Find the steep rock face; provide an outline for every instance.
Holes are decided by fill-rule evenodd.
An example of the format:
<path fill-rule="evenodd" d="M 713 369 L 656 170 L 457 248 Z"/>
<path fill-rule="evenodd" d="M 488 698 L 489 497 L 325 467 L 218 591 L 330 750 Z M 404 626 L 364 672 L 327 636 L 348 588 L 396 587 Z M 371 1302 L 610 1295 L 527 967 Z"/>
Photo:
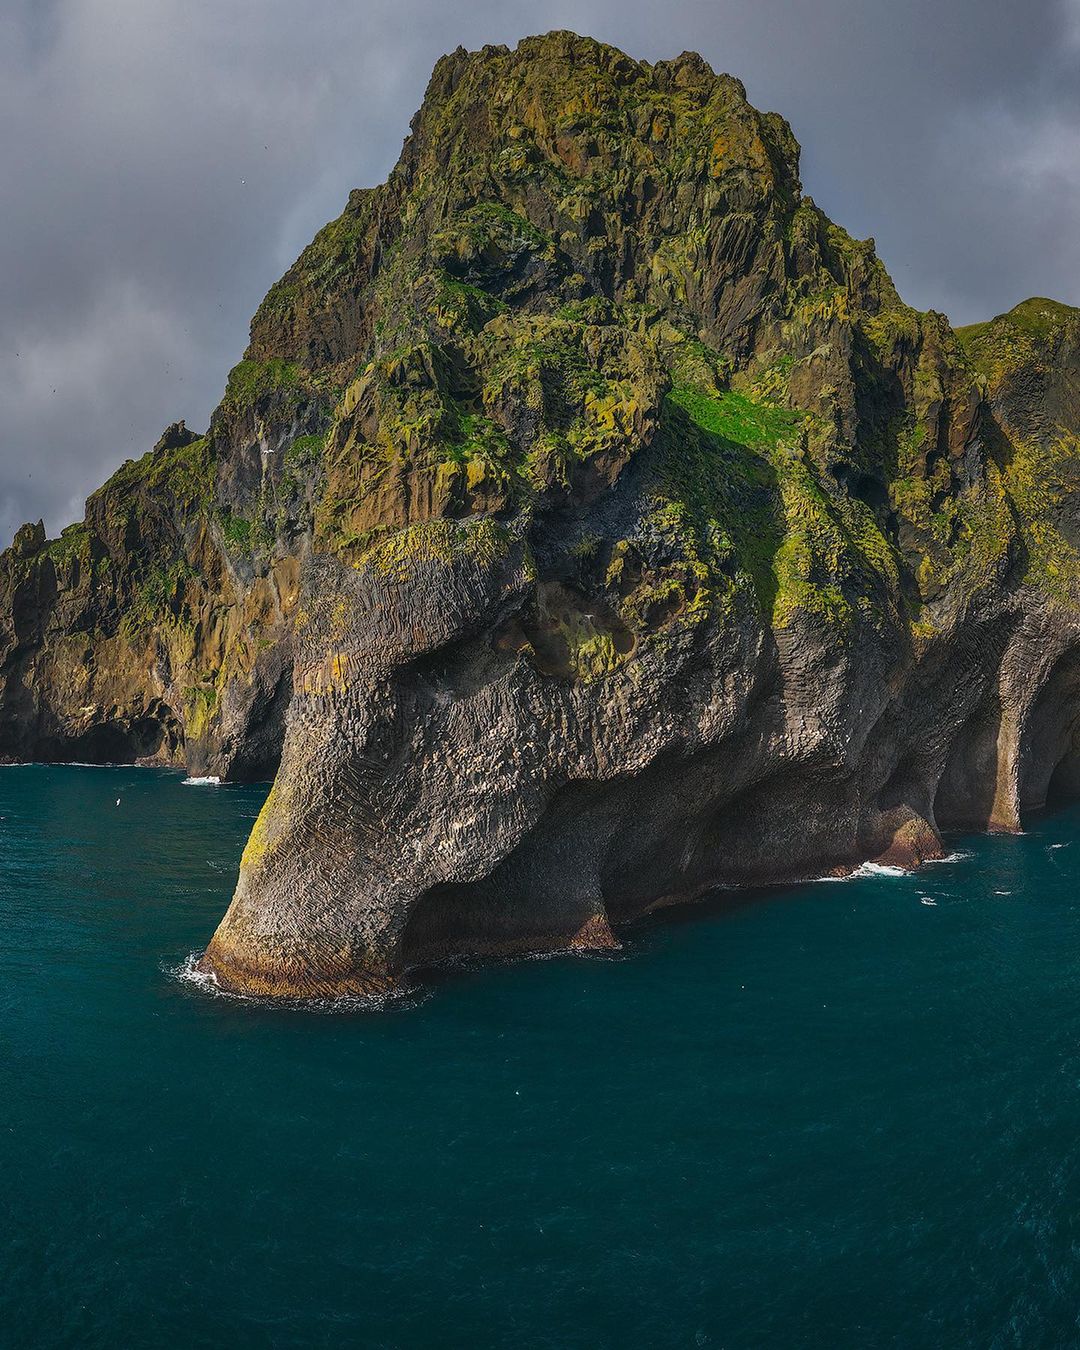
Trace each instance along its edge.
<path fill-rule="evenodd" d="M 191 772 L 235 779 L 272 777 L 279 759 L 285 711 L 291 694 L 291 636 L 301 557 L 310 537 L 310 487 L 323 437 L 311 431 L 328 421 L 327 401 L 301 390 L 291 371 L 265 370 L 244 362 L 235 369 L 208 434 L 197 438 L 179 422 L 138 462 L 129 461 L 87 502 L 85 520 L 49 542 L 38 527 L 24 527 L 0 561 L 0 759 L 88 760 L 187 764 Z"/>
<path fill-rule="evenodd" d="M 185 497 L 184 476 L 206 453 L 206 441 L 188 437 L 150 452 L 152 478 L 135 475 L 143 466 L 128 466 L 88 501 L 86 521 L 48 543 L 40 529 L 4 557 L 0 578 L 0 745 L 8 758 L 189 763 L 194 771 L 245 777 L 245 766 L 265 775 L 276 767 L 290 678 L 287 638 L 270 636 L 293 604 L 299 571 L 296 558 L 278 559 L 263 575 L 247 576 L 233 564 L 204 505 Z"/>
<path fill-rule="evenodd" d="M 88 505 L 87 521 L 52 544 L 28 527 L 0 565 L 0 750 L 49 745 L 58 757 L 112 726 L 130 749 L 238 778 L 273 767 L 286 703 L 281 769 L 245 852 L 235 900 L 204 956 L 204 967 L 234 990 L 300 996 L 384 989 L 409 969 L 450 955 L 613 944 L 619 924 L 710 887 L 800 877 L 874 857 L 908 864 L 939 853 L 942 827 L 1017 828 L 1022 813 L 1080 782 L 1075 736 L 1080 668 L 1077 312 L 1041 300 L 961 333 L 902 304 L 873 249 L 833 226 L 800 190 L 797 145 L 782 119 L 752 109 L 740 84 L 690 55 L 650 66 L 568 33 L 440 60 L 397 167 L 383 186 L 357 192 L 266 297 L 206 438 L 174 427 L 146 460 L 125 467 Z"/>

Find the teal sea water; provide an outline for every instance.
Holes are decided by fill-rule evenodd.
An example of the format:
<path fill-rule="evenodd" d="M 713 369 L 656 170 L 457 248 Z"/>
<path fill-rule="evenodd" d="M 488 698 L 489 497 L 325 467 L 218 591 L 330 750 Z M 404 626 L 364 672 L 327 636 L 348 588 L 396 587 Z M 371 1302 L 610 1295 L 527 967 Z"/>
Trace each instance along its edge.
<path fill-rule="evenodd" d="M 1024 837 L 958 839 L 959 857 L 909 878 L 875 874 L 721 902 L 639 929 L 616 960 L 558 958 L 448 974 L 418 997 L 385 1013 L 290 1011 L 212 996 L 174 973 L 212 931 L 230 896 L 240 850 L 264 789 L 186 787 L 175 774 L 126 769 L 0 768 L 0 1341 L 4 1346 L 771 1347 L 1061 1347 L 1080 1343 L 1080 809 L 1043 816 Z"/>

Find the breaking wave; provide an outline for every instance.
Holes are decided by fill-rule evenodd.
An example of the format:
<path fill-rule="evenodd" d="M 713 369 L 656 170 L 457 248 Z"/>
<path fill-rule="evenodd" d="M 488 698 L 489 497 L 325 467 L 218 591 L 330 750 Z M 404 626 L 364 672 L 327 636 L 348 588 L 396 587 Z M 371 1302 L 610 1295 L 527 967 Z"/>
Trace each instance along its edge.
<path fill-rule="evenodd" d="M 850 874 L 852 878 L 862 878 L 875 876 L 904 877 L 910 875 L 909 869 L 872 862 L 864 862 Z"/>

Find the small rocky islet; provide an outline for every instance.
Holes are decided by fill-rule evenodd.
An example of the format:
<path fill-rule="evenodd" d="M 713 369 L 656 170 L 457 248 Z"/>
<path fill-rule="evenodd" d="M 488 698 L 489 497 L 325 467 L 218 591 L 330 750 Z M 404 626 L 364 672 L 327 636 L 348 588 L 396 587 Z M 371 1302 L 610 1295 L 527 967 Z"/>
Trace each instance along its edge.
<path fill-rule="evenodd" d="M 1080 785 L 1080 311 L 1040 298 L 965 330 L 903 304 L 873 247 L 830 222 L 800 187 L 797 143 L 784 119 L 750 106 L 743 85 L 691 54 L 649 65 L 593 40 L 562 32 L 440 59 L 396 166 L 382 186 L 357 191 L 264 299 L 205 436 L 175 423 L 144 458 L 125 463 L 56 541 L 27 524 L 0 558 L 0 758 L 161 763 L 231 782 L 277 777 L 245 851 L 235 897 L 202 961 L 228 990 L 296 998 L 381 991 L 413 969 L 452 956 L 615 946 L 620 925 L 713 888 L 792 880 L 872 860 L 905 867 L 941 854 L 943 829 L 1019 830 L 1023 815 Z"/>

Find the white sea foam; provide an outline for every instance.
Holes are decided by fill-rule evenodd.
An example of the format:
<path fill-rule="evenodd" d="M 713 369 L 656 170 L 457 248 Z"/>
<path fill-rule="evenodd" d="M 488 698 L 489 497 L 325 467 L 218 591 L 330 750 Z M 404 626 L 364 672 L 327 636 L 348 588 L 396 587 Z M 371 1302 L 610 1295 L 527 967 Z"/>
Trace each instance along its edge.
<path fill-rule="evenodd" d="M 183 780 L 183 785 L 194 786 L 219 786 L 221 781 L 219 776 L 206 776 L 204 777 L 188 777 Z"/>
<path fill-rule="evenodd" d="M 904 868 L 872 862 L 864 862 L 850 874 L 854 877 L 884 876 L 895 877 L 904 877 L 909 875 L 909 871 Z"/>
<path fill-rule="evenodd" d="M 334 998 L 288 999 L 266 997 L 232 991 L 222 987 L 213 972 L 198 969 L 203 951 L 191 952 L 178 966 L 163 965 L 162 969 L 167 975 L 195 987 L 200 993 L 237 1003 L 260 1006 L 276 1010 L 308 1011 L 321 1014 L 370 1013 L 416 1006 L 430 996 L 429 991 L 415 986 L 401 987 L 379 995 L 356 995 Z"/>
<path fill-rule="evenodd" d="M 835 883 L 846 883 L 854 880 L 877 876 L 899 877 L 909 875 L 906 869 L 870 862 L 865 862 L 849 870 L 812 877 L 808 879 L 808 884 Z"/>
<path fill-rule="evenodd" d="M 890 865 L 867 861 L 850 871 L 839 875 L 826 875 L 815 878 L 816 882 L 839 882 L 878 876 L 891 877 L 902 877 L 912 875 L 914 869 L 908 869 Z M 919 866 L 937 865 L 957 862 L 974 856 L 970 851 L 958 850 L 949 853 L 940 858 L 923 859 Z"/>
<path fill-rule="evenodd" d="M 936 907 L 937 903 L 933 898 L 922 896 L 920 899 L 921 904 L 928 906 Z"/>
<path fill-rule="evenodd" d="M 218 984 L 216 977 L 212 972 L 199 970 L 198 964 L 203 954 L 202 952 L 191 952 L 177 967 L 164 967 L 167 973 L 178 979 L 196 986 L 208 992 L 216 994 L 224 993 Z"/>

